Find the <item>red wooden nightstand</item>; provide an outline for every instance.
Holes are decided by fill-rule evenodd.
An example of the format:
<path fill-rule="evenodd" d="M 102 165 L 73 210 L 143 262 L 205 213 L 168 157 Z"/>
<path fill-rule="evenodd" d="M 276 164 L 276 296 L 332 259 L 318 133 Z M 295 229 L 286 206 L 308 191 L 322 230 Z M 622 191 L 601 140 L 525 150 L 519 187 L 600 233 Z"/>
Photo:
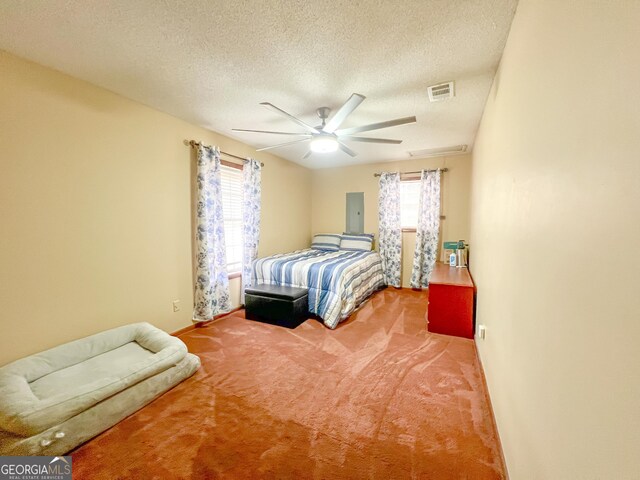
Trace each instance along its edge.
<path fill-rule="evenodd" d="M 474 285 L 467 268 L 458 268 L 437 262 L 429 283 L 429 300 L 427 312 L 428 324 L 428 332 L 457 336 L 474 339 L 473 313 L 474 305 Z"/>

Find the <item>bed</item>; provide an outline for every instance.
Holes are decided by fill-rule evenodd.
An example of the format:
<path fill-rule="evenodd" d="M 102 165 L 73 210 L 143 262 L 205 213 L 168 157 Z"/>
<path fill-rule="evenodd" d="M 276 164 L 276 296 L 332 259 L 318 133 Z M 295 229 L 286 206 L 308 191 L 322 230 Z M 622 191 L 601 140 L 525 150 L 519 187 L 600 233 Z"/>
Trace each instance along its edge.
<path fill-rule="evenodd" d="M 306 249 L 289 253 L 275 255 L 256 260 L 253 265 L 252 284 L 268 284 L 307 288 L 308 294 L 309 312 L 321 318 L 326 326 L 333 329 L 344 320 L 374 292 L 384 286 L 381 257 L 376 251 L 326 251 L 314 249 Z"/>

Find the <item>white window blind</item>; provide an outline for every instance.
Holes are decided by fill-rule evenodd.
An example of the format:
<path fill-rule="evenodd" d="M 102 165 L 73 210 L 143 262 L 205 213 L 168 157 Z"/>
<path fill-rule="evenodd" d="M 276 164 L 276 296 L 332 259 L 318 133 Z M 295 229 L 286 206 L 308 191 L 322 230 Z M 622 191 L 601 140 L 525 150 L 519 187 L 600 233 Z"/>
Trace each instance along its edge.
<path fill-rule="evenodd" d="M 419 204 L 420 184 L 420 180 L 413 181 L 400 181 L 400 199 L 401 205 L 400 209 L 401 217 L 401 228 L 411 228 L 415 229 L 417 225 Z"/>
<path fill-rule="evenodd" d="M 221 165 L 221 179 L 225 238 L 226 248 L 227 270 L 229 274 L 237 273 L 241 272 L 242 264 L 243 241 L 242 236 L 242 195 L 243 177 L 242 170 L 235 168 Z"/>

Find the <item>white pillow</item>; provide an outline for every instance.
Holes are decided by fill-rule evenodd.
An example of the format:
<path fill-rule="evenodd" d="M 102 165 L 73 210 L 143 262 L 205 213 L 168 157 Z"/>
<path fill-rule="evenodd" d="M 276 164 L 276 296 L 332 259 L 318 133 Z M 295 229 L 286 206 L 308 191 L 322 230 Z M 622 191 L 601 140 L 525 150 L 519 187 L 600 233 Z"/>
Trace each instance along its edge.
<path fill-rule="evenodd" d="M 340 250 L 351 251 L 372 251 L 373 240 L 374 234 L 350 234 L 344 233 L 341 237 Z"/>
<path fill-rule="evenodd" d="M 324 234 L 315 234 L 312 241 L 311 249 L 314 249 L 326 251 L 338 251 L 340 247 L 341 241 L 342 236 L 338 234 Z"/>

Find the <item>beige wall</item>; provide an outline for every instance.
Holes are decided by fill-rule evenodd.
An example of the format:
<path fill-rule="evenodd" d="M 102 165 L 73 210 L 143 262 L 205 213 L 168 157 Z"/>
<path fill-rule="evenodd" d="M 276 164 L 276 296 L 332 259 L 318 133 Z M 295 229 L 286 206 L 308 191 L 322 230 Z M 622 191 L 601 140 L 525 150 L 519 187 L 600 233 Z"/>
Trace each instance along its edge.
<path fill-rule="evenodd" d="M 471 164 L 470 154 L 456 156 L 363 165 L 337 168 L 314 170 L 312 177 L 312 233 L 341 233 L 345 230 L 346 216 L 346 192 L 364 192 L 365 204 L 364 228 L 366 233 L 374 233 L 377 241 L 378 233 L 378 178 L 374 177 L 374 173 L 382 171 L 413 171 L 421 169 L 440 168 L 446 167 L 450 170 L 443 174 L 441 191 L 442 199 L 442 214 L 447 217 L 442 222 L 442 239 L 447 240 L 469 239 L 469 195 Z M 404 287 L 409 287 L 413 253 L 415 246 L 415 233 L 403 233 L 403 260 L 402 283 Z"/>
<path fill-rule="evenodd" d="M 587 0 L 521 0 L 482 121 L 473 154 L 471 240 L 473 248 L 472 272 L 478 287 L 478 322 L 486 325 L 486 340 L 478 342 L 511 479 L 637 479 L 640 471 L 640 297 L 639 290 L 640 196 L 640 57 L 638 52 L 640 3 L 634 0 L 603 1 Z"/>
<path fill-rule="evenodd" d="M 310 171 L 271 155 L 263 154 L 233 140 L 192 125 L 71 77 L 0 52 L 0 217 L 3 223 L 0 244 L 0 365 L 10 360 L 101 330 L 135 321 L 148 321 L 170 332 L 191 324 L 192 297 L 191 226 L 190 149 L 182 143 L 184 139 L 199 139 L 239 155 L 251 155 L 263 161 L 263 201 L 260 255 L 308 247 L 310 236 Z M 172 313 L 172 300 L 180 299 L 183 310 Z M 237 305 L 239 282 L 233 281 L 233 298 Z"/>

